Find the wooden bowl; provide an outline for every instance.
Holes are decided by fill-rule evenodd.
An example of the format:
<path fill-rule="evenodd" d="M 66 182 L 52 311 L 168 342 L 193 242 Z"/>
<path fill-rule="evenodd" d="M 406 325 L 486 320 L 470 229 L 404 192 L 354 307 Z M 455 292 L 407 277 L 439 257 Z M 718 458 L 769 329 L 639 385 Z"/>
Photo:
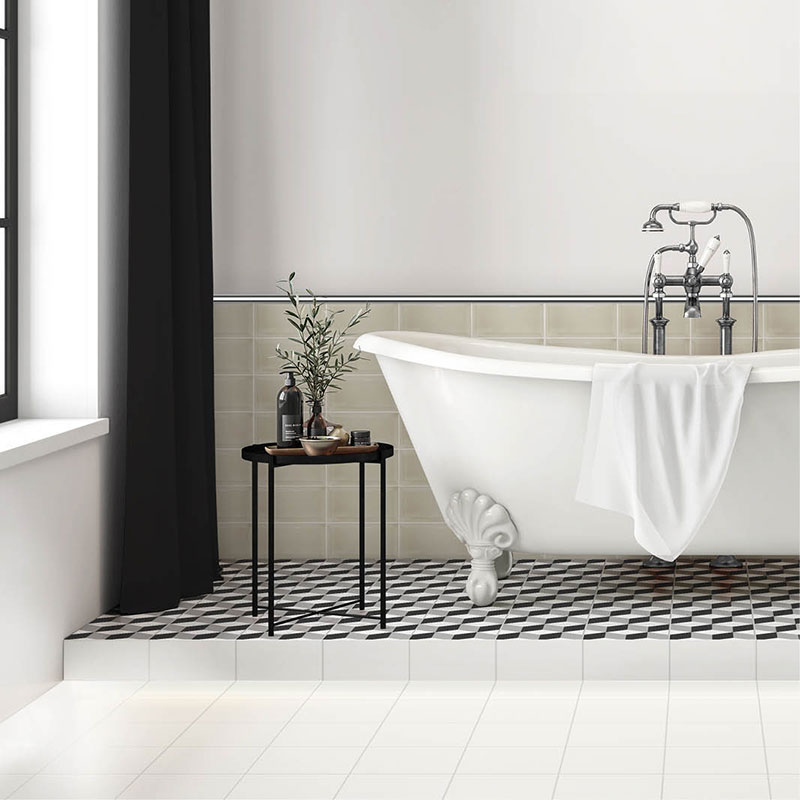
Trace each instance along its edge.
<path fill-rule="evenodd" d="M 308 456 L 318 456 L 329 455 L 335 452 L 341 442 L 339 438 L 331 436 L 319 436 L 321 437 L 299 438 L 303 449 Z"/>

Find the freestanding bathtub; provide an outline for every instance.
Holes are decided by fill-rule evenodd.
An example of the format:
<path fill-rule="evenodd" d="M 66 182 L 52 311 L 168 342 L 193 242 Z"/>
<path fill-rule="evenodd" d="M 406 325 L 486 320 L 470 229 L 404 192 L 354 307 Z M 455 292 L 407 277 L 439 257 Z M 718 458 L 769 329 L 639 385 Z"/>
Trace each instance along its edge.
<path fill-rule="evenodd" d="M 593 364 L 652 360 L 682 363 L 720 358 L 652 356 L 614 351 L 552 347 L 415 332 L 381 332 L 362 335 L 354 346 L 376 355 L 444 519 L 467 548 L 472 564 L 466 592 L 477 605 L 491 604 L 497 593 L 497 580 L 511 569 L 512 551 L 533 554 L 602 556 L 643 554 L 632 533 L 632 521 L 626 516 L 579 503 L 574 499 L 587 421 Z M 800 484 L 799 407 L 800 349 L 729 356 L 753 367 L 745 395 L 739 435 L 725 483 L 715 505 L 686 554 L 796 555 L 800 549 L 800 510 L 797 491 Z"/>

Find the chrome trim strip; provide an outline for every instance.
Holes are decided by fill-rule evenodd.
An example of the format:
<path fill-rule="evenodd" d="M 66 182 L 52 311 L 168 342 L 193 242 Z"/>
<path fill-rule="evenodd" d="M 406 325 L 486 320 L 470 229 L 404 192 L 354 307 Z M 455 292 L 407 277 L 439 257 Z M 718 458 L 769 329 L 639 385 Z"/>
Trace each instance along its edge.
<path fill-rule="evenodd" d="M 642 295 L 537 295 L 471 296 L 433 295 L 427 296 L 405 295 L 319 295 L 318 300 L 326 302 L 357 302 L 450 303 L 517 303 L 538 302 L 547 303 L 620 302 L 642 303 Z M 287 299 L 282 295 L 214 295 L 213 302 L 249 302 L 282 303 Z M 790 303 L 800 303 L 800 295 L 759 295 L 759 302 Z M 752 302 L 752 295 L 740 295 L 733 298 L 733 302 Z M 685 302 L 685 296 L 664 297 L 665 302 Z M 706 295 L 705 302 L 715 302 L 718 298 Z"/>

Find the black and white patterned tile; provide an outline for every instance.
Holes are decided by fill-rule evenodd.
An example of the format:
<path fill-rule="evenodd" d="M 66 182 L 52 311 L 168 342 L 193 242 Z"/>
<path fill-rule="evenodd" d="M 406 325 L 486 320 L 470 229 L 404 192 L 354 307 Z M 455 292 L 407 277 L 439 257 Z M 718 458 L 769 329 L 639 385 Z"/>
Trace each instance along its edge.
<path fill-rule="evenodd" d="M 276 589 L 280 605 L 315 611 L 334 604 L 352 603 L 352 617 L 329 614 L 298 619 L 276 629 L 277 638 L 341 639 L 426 638 L 465 639 L 663 639 L 800 638 L 800 570 L 797 560 L 763 559 L 748 561 L 743 569 L 724 572 L 712 570 L 707 561 L 681 560 L 665 569 L 648 569 L 640 559 L 601 560 L 540 559 L 518 561 L 501 584 L 496 602 L 482 609 L 471 604 L 464 591 L 470 567 L 466 561 L 395 561 L 388 564 L 388 629 L 381 630 L 377 619 L 363 617 L 358 610 L 358 564 L 354 561 L 288 561 L 277 564 Z M 251 574 L 249 560 L 223 563 L 222 577 L 212 594 L 183 600 L 177 608 L 157 613 L 134 615 L 103 614 L 68 638 L 110 639 L 249 639 L 267 637 L 266 616 L 251 617 Z M 367 613 L 374 613 L 378 598 L 378 573 L 375 565 L 369 565 L 367 575 Z M 259 577 L 262 607 L 266 599 L 266 568 L 262 564 Z"/>

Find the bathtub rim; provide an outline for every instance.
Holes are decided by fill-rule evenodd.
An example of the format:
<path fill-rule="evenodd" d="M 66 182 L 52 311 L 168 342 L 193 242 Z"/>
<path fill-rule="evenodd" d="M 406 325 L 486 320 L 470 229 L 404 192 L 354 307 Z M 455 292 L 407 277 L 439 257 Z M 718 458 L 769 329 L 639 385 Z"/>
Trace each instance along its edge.
<path fill-rule="evenodd" d="M 437 368 L 491 375 L 588 382 L 592 380 L 592 366 L 597 363 L 625 363 L 646 362 L 680 364 L 708 363 L 721 360 L 752 362 L 753 366 L 748 384 L 800 382 L 800 349 L 773 350 L 724 356 L 661 356 L 614 350 L 559 347 L 501 340 L 412 331 L 378 331 L 362 334 L 353 344 L 354 349 L 380 356 Z M 501 352 L 511 355 L 515 352 L 534 354 L 539 350 L 548 357 L 544 360 L 518 360 L 467 352 L 471 349 Z M 454 346 L 462 352 L 454 352 Z M 559 360 L 552 359 L 558 353 Z"/>

